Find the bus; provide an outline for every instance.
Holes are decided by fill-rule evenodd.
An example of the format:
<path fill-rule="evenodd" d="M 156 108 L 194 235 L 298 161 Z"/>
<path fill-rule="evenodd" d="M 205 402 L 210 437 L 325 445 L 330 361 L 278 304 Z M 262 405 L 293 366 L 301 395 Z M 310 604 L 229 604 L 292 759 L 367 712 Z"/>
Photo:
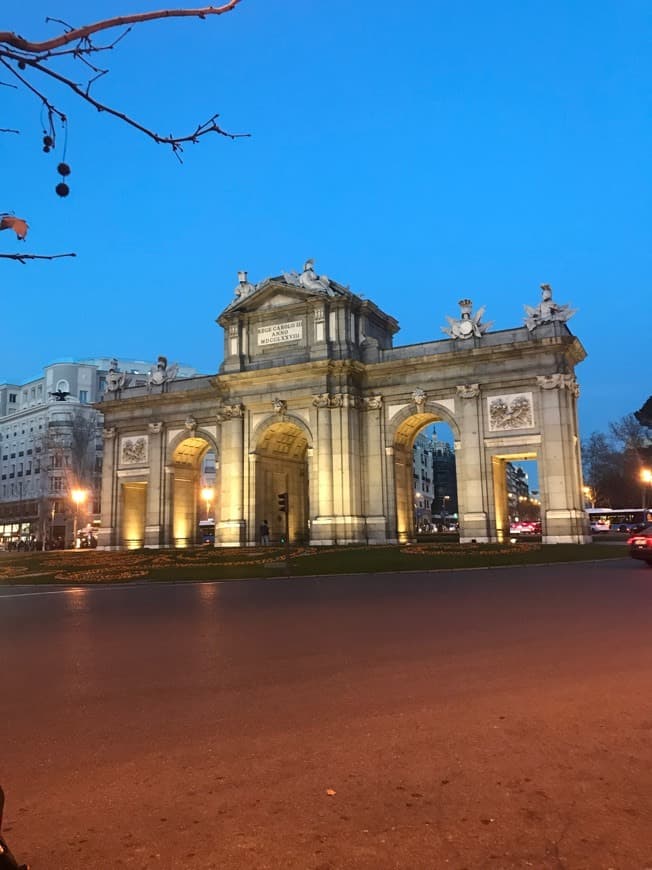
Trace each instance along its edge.
<path fill-rule="evenodd" d="M 588 508 L 586 512 L 593 532 L 624 532 L 629 533 L 639 531 L 652 523 L 652 508 L 639 508 L 618 509 L 604 508 Z"/>

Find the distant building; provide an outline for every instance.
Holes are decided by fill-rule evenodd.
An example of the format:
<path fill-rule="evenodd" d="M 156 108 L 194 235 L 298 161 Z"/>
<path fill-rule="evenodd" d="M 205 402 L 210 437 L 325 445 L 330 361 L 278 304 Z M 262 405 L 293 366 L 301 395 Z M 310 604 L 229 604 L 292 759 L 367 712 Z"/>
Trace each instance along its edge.
<path fill-rule="evenodd" d="M 507 496 L 508 502 L 508 512 L 511 521 L 519 518 L 524 519 L 526 513 L 529 516 L 530 501 L 531 497 L 527 472 L 520 466 L 515 465 L 511 462 L 507 461 L 505 464 Z"/>
<path fill-rule="evenodd" d="M 457 515 L 457 492 L 455 454 L 450 444 L 438 438 L 433 426 L 429 433 L 421 433 L 416 436 L 413 449 L 413 472 L 415 520 L 417 527 L 440 522 L 443 516 Z"/>
<path fill-rule="evenodd" d="M 44 367 L 42 375 L 20 384 L 0 383 L 0 547 L 36 545 L 42 543 L 72 546 L 74 526 L 89 533 L 83 538 L 88 540 L 93 525 L 99 517 L 103 442 L 102 435 L 103 417 L 91 406 L 101 399 L 106 389 L 111 357 L 56 362 Z M 148 372 L 155 367 L 152 363 L 134 360 L 118 360 L 118 367 L 129 374 L 134 384 L 146 385 Z M 198 374 L 195 369 L 179 366 L 179 377 L 190 377 Z M 76 505 L 71 498 L 75 488 L 84 494 L 84 500 Z"/>

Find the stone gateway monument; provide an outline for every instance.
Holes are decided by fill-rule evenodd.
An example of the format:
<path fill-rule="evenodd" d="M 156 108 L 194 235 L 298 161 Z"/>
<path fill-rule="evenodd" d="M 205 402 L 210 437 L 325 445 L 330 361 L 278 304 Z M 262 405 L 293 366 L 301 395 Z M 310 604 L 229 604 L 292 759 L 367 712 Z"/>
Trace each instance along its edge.
<path fill-rule="evenodd" d="M 551 306 L 548 284 L 542 305 L 526 308 L 526 325 L 493 333 L 467 298 L 460 301 L 460 320 L 447 317 L 446 338 L 394 348 L 398 324 L 393 317 L 330 278 L 316 274 L 313 260 L 307 260 L 301 273 L 285 273 L 253 285 L 241 271 L 235 296 L 216 321 L 224 331 L 224 360 L 217 375 L 186 379 L 153 376 L 146 386 L 119 385 L 99 406 L 105 421 L 100 546 L 106 548 L 187 546 L 196 542 L 200 514 L 201 462 L 209 451 L 216 455 L 215 546 L 232 547 L 256 544 L 261 523 L 269 519 L 273 538 L 279 533 L 278 495 L 288 493 L 290 540 L 314 545 L 406 542 L 414 538 L 412 447 L 417 433 L 428 424 L 443 420 L 452 428 L 456 458 L 461 542 L 502 541 L 509 535 L 505 465 L 509 461 L 537 459 L 544 543 L 590 541 L 583 506 L 575 366 L 585 358 L 584 347 L 568 328 L 569 306 Z"/>

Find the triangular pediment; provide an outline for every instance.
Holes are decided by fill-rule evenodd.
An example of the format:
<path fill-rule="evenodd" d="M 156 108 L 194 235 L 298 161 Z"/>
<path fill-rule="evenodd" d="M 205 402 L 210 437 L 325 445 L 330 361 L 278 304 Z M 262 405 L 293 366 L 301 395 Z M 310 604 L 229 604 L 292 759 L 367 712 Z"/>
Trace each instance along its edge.
<path fill-rule="evenodd" d="M 241 312 L 253 313 L 257 311 L 267 311 L 281 308 L 303 302 L 320 298 L 325 299 L 331 294 L 310 289 L 287 282 L 282 276 L 278 278 L 270 278 L 260 283 L 250 292 L 235 299 L 222 313 L 218 319 L 220 323 L 222 319 L 229 320 L 235 314 Z M 340 285 L 335 285 L 338 289 Z"/>

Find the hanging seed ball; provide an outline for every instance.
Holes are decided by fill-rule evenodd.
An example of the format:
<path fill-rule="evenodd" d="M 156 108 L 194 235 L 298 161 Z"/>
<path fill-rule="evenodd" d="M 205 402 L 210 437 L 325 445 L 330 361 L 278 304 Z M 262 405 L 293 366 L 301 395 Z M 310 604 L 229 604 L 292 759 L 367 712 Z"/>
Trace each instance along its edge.
<path fill-rule="evenodd" d="M 22 60 L 18 62 L 18 67 L 20 70 L 24 70 L 26 67 L 26 63 Z"/>
<path fill-rule="evenodd" d="M 69 175 L 72 172 L 68 164 L 64 162 L 58 164 L 57 170 L 60 175 L 64 177 Z"/>
<path fill-rule="evenodd" d="M 43 137 L 43 142 L 44 146 L 48 147 L 52 147 L 54 143 L 53 138 L 49 135 L 45 134 Z"/>
<path fill-rule="evenodd" d="M 43 150 L 44 153 L 49 153 L 51 149 L 49 146 L 44 146 L 42 150 Z"/>
<path fill-rule="evenodd" d="M 68 185 L 64 182 L 60 182 L 60 183 L 56 185 L 55 192 L 61 197 L 65 197 L 69 195 L 70 190 Z"/>

